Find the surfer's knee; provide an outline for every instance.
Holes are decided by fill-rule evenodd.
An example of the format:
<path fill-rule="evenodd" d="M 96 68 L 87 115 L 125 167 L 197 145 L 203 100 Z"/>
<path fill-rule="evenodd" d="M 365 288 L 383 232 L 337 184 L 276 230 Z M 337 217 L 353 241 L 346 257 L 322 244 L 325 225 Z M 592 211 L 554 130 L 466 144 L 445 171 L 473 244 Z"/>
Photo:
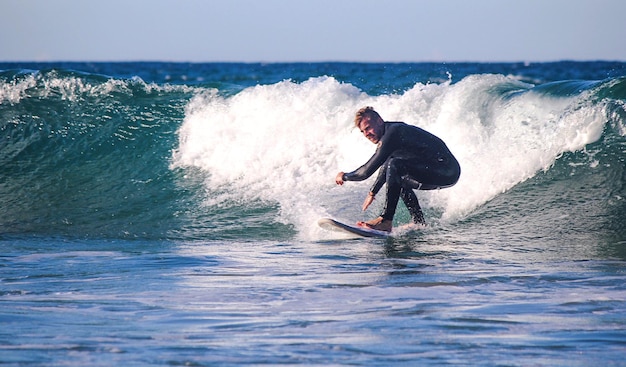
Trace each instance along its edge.
<path fill-rule="evenodd" d="M 407 174 L 403 175 L 400 179 L 403 185 L 403 187 L 405 187 L 409 189 L 419 190 L 422 188 L 423 184 L 414 178 Z"/>
<path fill-rule="evenodd" d="M 405 166 L 400 159 L 394 158 L 389 158 L 385 163 L 387 171 L 387 183 L 402 183 L 402 176 L 406 174 L 406 170 Z"/>

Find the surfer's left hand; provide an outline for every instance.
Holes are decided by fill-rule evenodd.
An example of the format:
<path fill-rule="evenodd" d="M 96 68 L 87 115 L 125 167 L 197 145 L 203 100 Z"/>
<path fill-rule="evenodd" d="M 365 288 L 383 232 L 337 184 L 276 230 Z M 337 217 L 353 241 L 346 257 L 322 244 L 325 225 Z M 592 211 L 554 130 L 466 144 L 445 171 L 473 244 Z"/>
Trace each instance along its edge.
<path fill-rule="evenodd" d="M 370 206 L 373 201 L 375 197 L 375 195 L 371 192 L 369 192 L 365 200 L 364 201 L 362 206 L 362 210 L 364 211 Z"/>

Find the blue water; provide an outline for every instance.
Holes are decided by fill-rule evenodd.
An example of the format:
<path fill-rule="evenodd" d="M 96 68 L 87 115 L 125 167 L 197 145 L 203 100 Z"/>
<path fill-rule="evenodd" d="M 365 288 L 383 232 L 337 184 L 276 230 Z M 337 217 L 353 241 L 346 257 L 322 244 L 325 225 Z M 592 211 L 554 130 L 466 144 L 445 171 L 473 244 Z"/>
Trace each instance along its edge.
<path fill-rule="evenodd" d="M 0 364 L 8 366 L 317 365 L 622 366 L 626 351 L 626 62 L 558 62 L 554 63 L 375 64 L 357 63 L 239 64 L 131 63 L 0 63 Z M 359 209 L 372 181 L 335 186 L 334 174 L 359 167 L 375 149 L 350 124 L 355 110 L 366 105 L 372 105 L 388 120 L 399 120 L 425 128 L 443 138 L 462 165 L 463 173 L 456 187 L 435 192 L 417 192 L 429 225 L 421 229 L 408 226 L 409 213 L 400 206 L 391 239 L 356 239 L 320 229 L 315 220 L 327 215 L 351 222 L 376 217 L 382 203 L 376 201 L 365 214 Z"/>

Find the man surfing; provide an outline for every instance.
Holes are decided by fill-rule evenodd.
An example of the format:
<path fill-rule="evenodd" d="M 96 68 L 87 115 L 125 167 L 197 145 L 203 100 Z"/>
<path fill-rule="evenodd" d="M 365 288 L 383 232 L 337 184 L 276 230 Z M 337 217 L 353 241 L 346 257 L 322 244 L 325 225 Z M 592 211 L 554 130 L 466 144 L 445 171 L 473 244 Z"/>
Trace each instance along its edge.
<path fill-rule="evenodd" d="M 388 232 L 392 231 L 392 222 L 400 196 L 410 212 L 413 222 L 417 224 L 425 224 L 423 214 L 416 195 L 413 190 L 432 190 L 453 186 L 459 180 L 461 168 L 458 162 L 441 139 L 423 129 L 400 122 L 385 122 L 372 107 L 362 107 L 356 114 L 354 123 L 368 140 L 378 145 L 375 153 L 364 165 L 349 173 L 339 172 L 334 179 L 338 185 L 342 185 L 347 181 L 361 181 L 367 179 L 380 167 L 379 174 L 363 204 L 362 209 L 366 210 L 374 200 L 375 196 L 385 183 L 387 184 L 385 205 L 382 214 L 373 220 L 362 222 L 357 222 L 357 226 Z"/>

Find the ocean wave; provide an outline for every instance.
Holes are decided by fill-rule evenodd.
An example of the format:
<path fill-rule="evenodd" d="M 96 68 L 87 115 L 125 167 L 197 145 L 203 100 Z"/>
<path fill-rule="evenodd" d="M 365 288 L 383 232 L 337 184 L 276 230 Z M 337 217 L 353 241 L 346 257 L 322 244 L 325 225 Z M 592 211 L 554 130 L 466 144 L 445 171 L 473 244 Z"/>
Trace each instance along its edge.
<path fill-rule="evenodd" d="M 307 78 L 302 81 L 285 80 L 224 91 L 211 87 L 148 83 L 137 77 L 121 78 L 63 70 L 16 70 L 0 72 L 0 133 L 4 143 L 0 149 L 0 162 L 3 166 L 0 195 L 4 215 L 0 221 L 0 233 L 143 238 L 263 237 L 318 236 L 314 221 L 321 216 L 334 216 L 353 221 L 376 214 L 360 212 L 359 205 L 369 183 L 365 182 L 336 187 L 332 181 L 336 172 L 358 168 L 375 150 L 352 126 L 352 113 L 364 105 L 372 105 L 388 120 L 399 120 L 425 128 L 444 139 L 462 164 L 462 178 L 454 188 L 418 194 L 431 222 L 452 223 L 472 216 L 478 209 L 501 194 L 551 171 L 554 180 L 571 180 L 572 168 L 582 166 L 615 178 L 618 184 L 597 183 L 614 194 L 609 200 L 623 200 L 623 167 L 626 112 L 624 77 L 597 81 L 565 81 L 536 86 L 518 78 L 495 74 L 472 74 L 454 83 L 451 78 L 438 83 L 418 83 L 400 92 L 368 93 L 357 86 L 329 76 Z M 397 221 L 409 220 L 401 208 Z"/>
<path fill-rule="evenodd" d="M 0 162 L 3 168 L 0 198 L 4 213 L 0 226 L 1 233 L 65 233 L 77 235 L 137 236 L 163 232 L 163 226 L 171 226 L 171 197 L 176 197 L 177 187 L 173 182 L 175 176 L 169 169 L 169 152 L 176 139 L 176 130 L 184 114 L 184 107 L 191 93 L 188 87 L 166 87 L 148 84 L 138 79 L 124 80 L 67 71 L 51 71 L 46 72 L 14 73 L 1 81 L 4 89 L 14 88 L 0 104 L 0 131 L 4 143 L 0 149 Z M 160 205 L 157 198 L 164 198 L 165 209 L 151 211 L 152 207 Z"/>

